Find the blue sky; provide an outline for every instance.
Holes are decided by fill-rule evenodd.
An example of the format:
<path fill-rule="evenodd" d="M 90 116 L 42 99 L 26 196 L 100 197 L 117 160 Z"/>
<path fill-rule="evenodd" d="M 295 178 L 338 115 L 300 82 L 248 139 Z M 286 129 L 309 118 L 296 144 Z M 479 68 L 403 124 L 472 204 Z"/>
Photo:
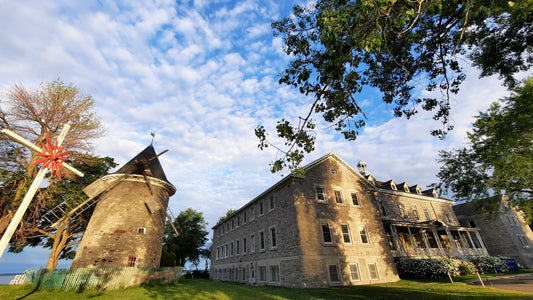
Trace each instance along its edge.
<path fill-rule="evenodd" d="M 273 149 L 262 152 L 258 150 L 254 129 L 260 123 L 272 132 L 278 118 L 295 120 L 308 109 L 309 100 L 291 88 L 279 85 L 277 77 L 288 61 L 282 50 L 282 40 L 273 37 L 270 23 L 290 13 L 291 6 L 302 1 L 164 1 L 26 1 L 5 0 L 0 3 L 0 88 L 4 92 L 17 82 L 31 89 L 39 84 L 60 78 L 67 83 L 71 82 L 96 100 L 95 110 L 106 128 L 106 135 L 93 142 L 95 154 L 112 157 L 122 165 L 151 143 L 150 132 L 157 132 L 154 144 L 156 151 L 170 150 L 160 158 L 168 178 L 177 188 L 177 193 L 171 198 L 170 207 L 175 215 L 189 207 L 202 212 L 210 227 L 229 209 L 237 209 L 280 179 L 281 174 L 270 174 L 268 164 L 276 155 Z M 368 92 L 358 98 L 369 116 L 368 125 L 355 142 L 347 142 L 320 123 L 317 130 L 317 150 L 306 158 L 307 163 L 333 150 L 353 166 L 364 159 L 377 179 L 418 184 L 424 187 L 436 181 L 438 150 L 463 147 L 467 130 L 475 114 L 508 93 L 495 78 L 478 79 L 478 72 L 464 63 L 469 76 L 460 94 L 454 97 L 452 113 L 455 129 L 444 142 L 429 135 L 429 131 L 439 126 L 428 113 L 422 113 L 409 120 L 392 118 L 391 109 L 382 103 L 378 93 Z M 5 254 L 0 260 L 0 273 L 21 272 L 30 267 L 44 266 L 49 253 L 44 249 L 29 249 L 20 254 Z"/>

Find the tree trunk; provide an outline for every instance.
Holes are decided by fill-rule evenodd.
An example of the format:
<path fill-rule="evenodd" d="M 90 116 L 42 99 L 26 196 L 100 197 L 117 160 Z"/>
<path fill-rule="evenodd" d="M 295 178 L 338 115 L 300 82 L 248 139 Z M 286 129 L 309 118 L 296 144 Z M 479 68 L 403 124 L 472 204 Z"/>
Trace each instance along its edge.
<path fill-rule="evenodd" d="M 54 269 L 57 267 L 58 261 L 63 250 L 68 241 L 70 236 L 69 234 L 67 225 L 69 220 L 63 220 L 59 225 L 55 233 L 53 238 L 54 240 L 51 252 L 49 258 L 47 262 L 46 269 Z"/>

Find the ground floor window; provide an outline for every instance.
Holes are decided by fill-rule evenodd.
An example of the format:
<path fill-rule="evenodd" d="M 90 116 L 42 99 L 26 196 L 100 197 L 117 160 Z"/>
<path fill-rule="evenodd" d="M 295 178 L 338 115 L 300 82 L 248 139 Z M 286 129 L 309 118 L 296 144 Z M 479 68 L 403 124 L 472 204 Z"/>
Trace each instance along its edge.
<path fill-rule="evenodd" d="M 279 266 L 275 265 L 277 266 L 270 266 L 270 281 L 273 282 L 278 282 L 280 281 L 279 276 Z"/>
<path fill-rule="evenodd" d="M 335 263 L 334 265 L 328 265 L 328 269 L 330 278 L 330 282 L 340 282 L 340 277 L 338 271 L 338 267 Z"/>
<path fill-rule="evenodd" d="M 350 271 L 350 276 L 352 281 L 359 281 L 360 279 L 360 275 L 358 267 L 359 266 L 355 263 L 349 265 Z"/>
<path fill-rule="evenodd" d="M 368 266 L 369 271 L 371 280 L 379 280 L 379 276 L 378 269 L 376 263 L 369 263 Z"/>
<path fill-rule="evenodd" d="M 137 265 L 138 260 L 138 256 L 136 255 L 130 255 L 128 256 L 128 260 L 126 266 L 127 267 L 136 267 Z"/>
<path fill-rule="evenodd" d="M 266 266 L 259 266 L 258 269 L 259 276 L 258 281 L 266 281 Z"/>

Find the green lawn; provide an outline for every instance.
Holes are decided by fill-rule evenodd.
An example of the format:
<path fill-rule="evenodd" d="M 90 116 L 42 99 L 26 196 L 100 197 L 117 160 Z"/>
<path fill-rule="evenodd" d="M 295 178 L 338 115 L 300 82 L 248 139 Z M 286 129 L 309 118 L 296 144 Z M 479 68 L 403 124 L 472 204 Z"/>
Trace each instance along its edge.
<path fill-rule="evenodd" d="M 0 299 L 115 299 L 362 299 L 366 298 L 379 299 L 468 299 L 472 298 L 489 299 L 533 299 L 533 294 L 499 290 L 491 288 L 484 288 L 472 286 L 462 282 L 457 282 L 453 284 L 444 282 L 424 282 L 405 280 L 395 283 L 348 287 L 312 289 L 294 289 L 274 287 L 252 287 L 244 285 L 198 279 L 194 279 L 171 285 L 133 287 L 128 289 L 108 291 L 65 292 L 61 291 L 34 291 L 31 286 L 0 286 Z"/>

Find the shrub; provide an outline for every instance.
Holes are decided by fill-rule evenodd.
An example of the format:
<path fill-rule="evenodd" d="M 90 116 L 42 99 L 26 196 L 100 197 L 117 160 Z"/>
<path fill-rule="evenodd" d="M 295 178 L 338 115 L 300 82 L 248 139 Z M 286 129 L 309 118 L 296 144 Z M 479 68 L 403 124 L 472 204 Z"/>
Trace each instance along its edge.
<path fill-rule="evenodd" d="M 456 276 L 460 275 L 460 270 L 461 260 L 446 258 L 429 258 L 425 259 L 409 258 L 400 258 L 397 262 L 397 269 L 400 277 L 405 279 L 426 278 L 440 278 L 447 277 L 449 273 L 452 276 Z"/>
<path fill-rule="evenodd" d="M 478 256 L 468 257 L 468 261 L 475 265 L 480 272 L 485 273 L 504 273 L 509 271 L 509 268 L 505 262 L 502 257 Z"/>

